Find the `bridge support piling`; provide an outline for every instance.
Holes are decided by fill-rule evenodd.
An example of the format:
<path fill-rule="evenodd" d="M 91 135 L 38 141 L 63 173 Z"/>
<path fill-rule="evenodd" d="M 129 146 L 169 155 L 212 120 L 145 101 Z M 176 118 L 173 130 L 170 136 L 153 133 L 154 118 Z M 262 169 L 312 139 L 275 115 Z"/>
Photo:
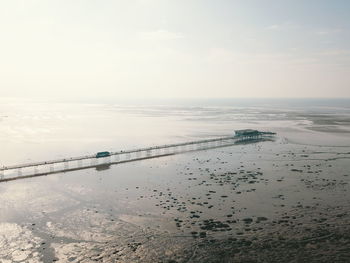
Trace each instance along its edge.
<path fill-rule="evenodd" d="M 116 162 L 141 159 L 141 157 L 156 157 L 169 154 L 173 154 L 198 150 L 204 150 L 212 148 L 229 146 L 237 142 L 244 142 L 248 140 L 256 140 L 260 138 L 264 138 L 264 135 L 259 134 L 255 135 L 242 135 L 204 140 L 192 141 L 184 143 L 174 144 L 168 144 L 125 151 L 112 152 L 110 156 L 106 155 L 102 158 L 96 158 L 96 155 L 89 155 L 65 159 L 52 160 L 48 162 L 39 162 L 27 164 L 10 166 L 6 167 L 4 166 L 0 167 L 0 178 L 4 178 L 9 173 L 12 177 L 12 172 L 16 177 L 16 171 L 19 177 L 27 177 L 23 175 L 39 175 L 54 172 L 60 172 L 69 171 L 76 168 L 89 168 L 89 162 L 91 162 L 91 166 L 96 166 L 100 164 L 108 164 Z M 30 170 L 34 168 L 33 172 Z"/>

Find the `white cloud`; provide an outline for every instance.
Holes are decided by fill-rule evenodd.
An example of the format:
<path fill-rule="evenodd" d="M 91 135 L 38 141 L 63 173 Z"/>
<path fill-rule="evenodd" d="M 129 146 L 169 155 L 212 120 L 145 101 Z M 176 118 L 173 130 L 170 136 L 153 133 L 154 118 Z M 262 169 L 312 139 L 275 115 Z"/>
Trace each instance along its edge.
<path fill-rule="evenodd" d="M 139 33 L 139 37 L 143 40 L 162 41 L 173 40 L 180 39 L 184 38 L 183 34 L 175 32 L 171 32 L 166 30 L 156 30 L 158 31 L 153 31 L 143 32 Z"/>
<path fill-rule="evenodd" d="M 284 22 L 286 23 L 276 24 L 275 24 L 265 27 L 265 30 L 275 31 L 279 31 L 293 29 L 298 29 L 299 27 L 299 25 L 289 22 Z"/>
<path fill-rule="evenodd" d="M 265 28 L 268 30 L 279 30 L 283 27 L 280 25 L 274 24 L 276 25 L 271 25 Z"/>
<path fill-rule="evenodd" d="M 325 29 L 316 31 L 317 36 L 318 35 L 323 36 L 334 34 L 343 33 L 341 32 L 345 31 L 339 28 L 334 28 L 332 29 Z"/>

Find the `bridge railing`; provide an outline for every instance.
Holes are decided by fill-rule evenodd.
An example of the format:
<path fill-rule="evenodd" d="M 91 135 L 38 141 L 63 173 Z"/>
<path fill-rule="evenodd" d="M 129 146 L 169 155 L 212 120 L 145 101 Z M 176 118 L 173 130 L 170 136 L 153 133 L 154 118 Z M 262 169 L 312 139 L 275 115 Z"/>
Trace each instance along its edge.
<path fill-rule="evenodd" d="M 257 136 L 245 136 L 241 137 L 233 136 L 229 136 L 218 138 L 201 140 L 172 144 L 167 144 L 161 145 L 115 152 L 110 152 L 110 155 L 103 157 L 98 157 L 95 155 L 89 155 L 45 161 L 8 166 L 0 167 L 0 181 L 6 181 L 29 177 L 44 175 L 55 173 L 71 171 L 96 167 L 103 165 L 107 165 L 126 162 L 158 157 L 196 150 L 208 149 L 216 147 L 227 146 L 232 145 L 245 140 L 255 140 L 264 137 L 269 138 L 274 133 L 267 133 Z M 85 162 L 90 159 L 90 164 Z M 18 173 L 14 173 L 16 169 Z"/>
<path fill-rule="evenodd" d="M 197 144 L 204 143 L 219 141 L 230 139 L 234 139 L 232 138 L 234 137 L 231 136 L 227 137 L 211 139 L 201 140 L 187 142 L 174 144 L 167 144 L 158 146 L 154 146 L 142 148 L 134 149 L 123 151 L 114 152 L 110 152 L 110 155 L 118 155 L 132 153 L 145 151 L 150 150 L 161 149 L 181 146 Z M 46 165 L 76 161 L 88 159 L 92 159 L 97 158 L 95 154 L 93 155 L 89 155 L 74 157 L 58 159 L 46 161 L 26 163 L 17 165 L 13 165 L 0 167 L 0 171 L 10 170 L 29 167 L 39 166 Z"/>

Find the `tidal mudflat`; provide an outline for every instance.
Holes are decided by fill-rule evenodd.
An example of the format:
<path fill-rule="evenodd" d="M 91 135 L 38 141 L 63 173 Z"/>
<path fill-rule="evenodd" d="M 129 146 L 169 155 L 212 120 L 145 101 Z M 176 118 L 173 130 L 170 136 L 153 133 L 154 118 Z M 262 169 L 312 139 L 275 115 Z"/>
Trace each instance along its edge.
<path fill-rule="evenodd" d="M 208 108 L 199 110 L 191 108 L 191 114 L 184 109 L 155 111 L 147 112 L 143 109 L 136 113 L 134 109 L 123 108 L 123 114 L 141 115 L 149 120 L 173 113 L 176 119 L 172 122 L 184 136 L 212 136 L 225 134 L 231 129 L 246 127 L 264 128 L 278 133 L 275 141 L 253 143 L 193 152 L 113 166 L 104 170 L 93 169 L 15 181 L 0 184 L 1 213 L 0 218 L 0 262 L 307 262 L 348 262 L 350 254 L 350 156 L 349 115 L 333 113 L 338 121 L 330 123 L 329 116 L 295 110 L 264 110 L 249 109 L 233 111 Z M 250 120 L 239 118 L 234 113 L 250 116 Z M 219 129 L 215 129 L 217 122 L 221 125 Z"/>

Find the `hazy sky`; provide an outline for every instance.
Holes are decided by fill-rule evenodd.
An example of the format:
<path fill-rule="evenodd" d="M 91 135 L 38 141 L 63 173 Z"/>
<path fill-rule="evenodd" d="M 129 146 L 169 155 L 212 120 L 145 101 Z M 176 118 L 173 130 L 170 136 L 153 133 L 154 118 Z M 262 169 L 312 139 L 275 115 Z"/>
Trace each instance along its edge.
<path fill-rule="evenodd" d="M 96 98 L 154 97 L 350 97 L 350 1 L 346 0 L 189 0 L 113 0 L 0 0 L 0 96 L 6 96 Z"/>

